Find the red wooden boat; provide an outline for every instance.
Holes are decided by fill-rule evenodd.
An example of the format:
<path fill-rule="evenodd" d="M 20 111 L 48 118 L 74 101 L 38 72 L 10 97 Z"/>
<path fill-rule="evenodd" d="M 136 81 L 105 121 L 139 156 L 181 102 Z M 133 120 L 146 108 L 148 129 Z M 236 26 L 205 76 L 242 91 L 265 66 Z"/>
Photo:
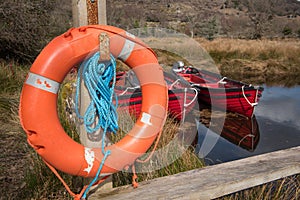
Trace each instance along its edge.
<path fill-rule="evenodd" d="M 184 119 L 185 115 L 193 108 L 196 103 L 198 91 L 192 87 L 191 87 L 189 83 L 174 75 L 169 73 L 164 72 L 164 76 L 168 86 L 168 93 L 169 97 L 168 108 L 169 114 L 173 117 L 178 120 Z M 132 71 L 127 72 L 117 72 L 117 80 L 115 88 L 115 92 L 117 96 L 118 100 L 118 109 L 124 110 L 128 110 L 131 115 L 135 116 L 139 116 L 141 111 L 142 95 L 138 79 L 136 77 Z"/>
<path fill-rule="evenodd" d="M 198 101 L 204 102 L 221 109 L 229 111 L 238 113 L 247 117 L 252 117 L 254 111 L 254 107 L 257 105 L 259 100 L 262 95 L 263 87 L 255 86 L 241 82 L 233 80 L 205 70 L 201 70 L 191 67 L 182 67 L 178 65 L 174 65 L 173 70 L 176 74 L 182 77 L 190 83 L 194 88 L 198 90 Z"/>

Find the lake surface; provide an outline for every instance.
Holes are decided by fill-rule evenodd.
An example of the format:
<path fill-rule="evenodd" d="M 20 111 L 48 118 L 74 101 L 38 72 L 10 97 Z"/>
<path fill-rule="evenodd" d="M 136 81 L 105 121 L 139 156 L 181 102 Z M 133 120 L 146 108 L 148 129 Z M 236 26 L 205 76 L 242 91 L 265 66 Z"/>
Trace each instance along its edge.
<path fill-rule="evenodd" d="M 300 86 L 296 86 L 288 88 L 277 86 L 267 87 L 269 86 L 263 86 L 265 89 L 258 105 L 255 109 L 254 118 L 250 120 L 238 116 L 231 118 L 226 117 L 223 132 L 209 153 L 204 155 L 200 152 L 198 152 L 199 157 L 203 158 L 207 165 L 215 164 L 234 160 L 278 150 L 286 149 L 300 145 Z M 210 128 L 209 130 L 201 124 L 198 124 L 198 141 L 197 150 L 201 149 L 202 144 L 204 137 L 210 137 L 215 138 L 220 136 Z M 234 136 L 234 134 L 240 133 L 245 132 L 240 138 Z M 232 129 L 233 131 L 228 130 L 226 129 Z"/>

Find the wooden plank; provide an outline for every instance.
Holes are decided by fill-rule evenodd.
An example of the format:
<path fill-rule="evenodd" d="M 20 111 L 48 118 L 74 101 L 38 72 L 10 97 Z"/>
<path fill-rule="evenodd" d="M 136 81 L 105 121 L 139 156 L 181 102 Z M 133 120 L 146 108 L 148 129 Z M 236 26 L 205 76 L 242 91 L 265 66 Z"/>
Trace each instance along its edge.
<path fill-rule="evenodd" d="M 216 198 L 245 189 L 276 180 L 281 178 L 300 173 L 300 146 L 292 148 L 265 154 L 225 163 L 185 172 L 170 176 L 154 179 L 146 182 L 142 182 L 138 188 L 134 189 L 130 186 L 126 186 L 112 189 L 108 192 L 103 193 L 97 191 L 89 196 L 89 200 L 104 199 L 111 199 L 118 200 L 138 198 L 139 200 L 144 199 L 199 199 L 203 200 Z"/>

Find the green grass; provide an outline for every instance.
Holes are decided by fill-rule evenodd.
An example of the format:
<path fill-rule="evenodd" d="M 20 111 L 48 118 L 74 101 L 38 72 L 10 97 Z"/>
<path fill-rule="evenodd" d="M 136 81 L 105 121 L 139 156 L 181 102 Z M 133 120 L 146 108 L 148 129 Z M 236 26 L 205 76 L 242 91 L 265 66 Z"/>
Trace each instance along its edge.
<path fill-rule="evenodd" d="M 152 156 L 150 160 L 145 163 L 141 164 L 136 164 L 137 171 L 142 173 L 137 173 L 138 181 L 145 181 L 156 178 L 170 175 L 194 169 L 203 167 L 204 163 L 200 160 L 194 152 L 195 149 L 191 146 L 182 146 L 180 140 L 176 137 L 179 131 L 180 125 L 177 121 L 170 117 L 168 117 L 163 129 L 161 137 L 157 146 L 157 150 L 163 150 L 159 151 Z M 130 168 L 128 172 L 124 171 L 117 173 L 113 175 L 113 185 L 116 187 L 133 183 L 132 182 L 132 174 Z M 132 121 L 135 119 L 125 114 L 123 114 L 119 123 L 123 130 L 131 129 L 132 123 L 128 128 L 128 121 Z M 111 138 L 114 142 L 119 141 L 126 132 L 121 132 Z M 153 146 L 147 151 L 150 152 L 153 150 Z M 163 163 L 164 168 L 159 167 Z M 145 156 L 141 159 L 146 159 Z"/>
<path fill-rule="evenodd" d="M 6 128 L 11 131 L 13 126 L 16 127 L 16 130 L 20 144 L 18 144 L 26 155 L 22 159 L 23 164 L 18 166 L 22 169 L 22 174 L 20 174 L 19 184 L 22 185 L 22 190 L 18 191 L 17 198 L 31 199 L 56 198 L 70 199 L 70 197 L 61 183 L 57 178 L 44 163 L 39 155 L 27 144 L 26 135 L 20 126 L 18 118 L 18 108 L 20 92 L 29 68 L 28 66 L 20 66 L 13 64 L 12 67 L 4 63 L 1 63 L 3 69 L 0 74 L 0 78 L 4 81 L 1 85 L 0 103 L 1 117 L 1 123 L 6 123 L 10 126 Z M 156 170 L 155 172 L 139 174 L 139 181 L 152 179 L 153 178 L 172 174 L 204 166 L 202 163 L 193 153 L 193 149 L 189 148 L 186 152 L 183 153 L 183 157 L 178 159 L 173 163 L 160 170 Z M 68 98 L 72 96 L 74 92 L 73 83 L 73 79 L 69 79 L 61 85 L 58 101 L 58 112 L 61 123 L 65 130 L 75 141 L 79 141 L 79 137 L 76 130 L 76 126 L 72 120 L 70 120 L 68 109 L 69 107 L 67 102 Z M 83 186 L 84 183 L 87 183 L 83 178 L 71 176 L 60 172 L 60 174 L 73 191 L 78 193 Z M 123 185 L 131 182 L 118 175 L 113 176 L 118 178 L 113 185 Z M 166 126 L 166 130 L 171 130 L 170 126 L 175 127 L 172 129 L 177 129 L 179 125 L 173 122 Z M 127 121 L 123 121 L 123 130 L 129 131 L 131 127 L 128 126 Z M 163 134 L 162 141 L 166 141 L 166 136 L 173 137 L 171 132 L 166 134 Z M 7 138 L 8 132 L 1 132 L 1 138 Z M 9 134 L 10 139 L 16 138 L 14 134 Z M 125 176 L 130 177 L 132 173 L 129 173 Z M 8 172 L 0 170 L 3 174 Z M 1 166 L 0 169 L 5 168 Z M 12 196 L 8 196 L 10 199 Z M 7 117 L 9 114 L 10 118 Z M 162 144 L 159 145 L 161 148 Z"/>
<path fill-rule="evenodd" d="M 21 90 L 29 68 L 29 66 L 21 66 L 13 62 L 0 62 L 0 136 L 2 157 L 1 155 L 0 169 L 1 177 L 7 177 L 8 180 L 14 180 L 14 182 L 5 184 L 5 181 L 0 184 L 0 191 L 3 198 L 10 199 L 25 199 L 60 198 L 67 199 L 71 197 L 69 196 L 60 182 L 44 163 L 34 150 L 28 145 L 25 132 L 22 129 L 19 121 L 18 112 L 19 99 Z M 62 124 L 66 130 L 75 140 L 79 140 L 75 136 L 73 127 L 66 117 L 65 106 L 64 102 L 60 98 L 58 103 L 60 112 L 59 113 Z M 61 173 L 62 176 L 74 191 L 79 192 L 82 186 L 82 178 L 78 177 L 74 177 Z M 68 87 L 62 87 L 67 89 L 61 90 L 61 96 L 68 91 Z M 16 155 L 18 159 L 15 159 Z"/>
<path fill-rule="evenodd" d="M 4 96 L 9 96 L 18 94 L 21 90 L 21 87 L 25 78 L 26 71 L 28 70 L 28 66 L 24 66 L 22 67 L 12 61 L 10 62 L 0 62 L 0 87 L 1 95 Z"/>

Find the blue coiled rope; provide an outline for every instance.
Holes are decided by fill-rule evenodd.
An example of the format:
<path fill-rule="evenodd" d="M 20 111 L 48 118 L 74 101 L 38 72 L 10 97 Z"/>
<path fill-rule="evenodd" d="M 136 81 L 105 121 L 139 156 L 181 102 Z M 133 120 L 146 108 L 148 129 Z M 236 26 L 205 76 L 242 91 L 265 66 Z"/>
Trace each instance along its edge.
<path fill-rule="evenodd" d="M 114 88 L 116 80 L 115 73 L 116 75 L 116 62 L 113 56 L 111 56 L 111 60 L 109 64 L 102 63 L 98 63 L 99 57 L 99 51 L 92 56 L 92 57 L 85 61 L 81 64 L 77 78 L 77 84 L 75 102 L 75 108 L 77 116 L 81 119 L 83 119 L 84 125 L 87 133 L 93 133 L 101 128 L 104 129 L 106 122 L 108 125 L 107 131 L 115 133 L 118 129 L 118 119 L 116 110 L 117 104 L 117 98 L 114 92 Z M 80 86 L 81 82 L 81 77 L 80 73 L 81 74 L 86 87 L 91 97 L 91 101 L 88 107 L 83 116 L 79 112 L 78 108 L 79 102 L 79 96 L 81 88 Z M 115 106 L 112 102 L 114 96 L 116 100 Z"/>
<path fill-rule="evenodd" d="M 116 80 L 116 61 L 112 55 L 109 63 L 99 63 L 99 58 L 100 54 L 97 52 L 91 57 L 87 60 L 82 63 L 79 70 L 77 78 L 77 84 L 75 102 L 75 108 L 77 116 L 81 119 L 83 119 L 84 125 L 87 133 L 93 133 L 101 128 L 103 129 L 102 142 L 101 149 L 104 156 L 98 169 L 95 177 L 90 183 L 84 192 L 82 198 L 85 199 L 88 192 L 93 184 L 97 181 L 106 159 L 111 154 L 110 150 L 106 151 L 104 147 L 106 146 L 105 141 L 107 131 L 111 132 L 116 133 L 118 129 L 118 119 L 116 110 L 117 104 L 117 98 L 114 92 L 114 88 Z M 81 88 L 80 86 L 81 82 L 81 75 L 92 100 L 91 101 L 88 107 L 83 116 L 80 115 L 78 107 L 79 107 L 79 96 Z M 113 103 L 113 97 L 115 97 L 115 106 Z"/>

